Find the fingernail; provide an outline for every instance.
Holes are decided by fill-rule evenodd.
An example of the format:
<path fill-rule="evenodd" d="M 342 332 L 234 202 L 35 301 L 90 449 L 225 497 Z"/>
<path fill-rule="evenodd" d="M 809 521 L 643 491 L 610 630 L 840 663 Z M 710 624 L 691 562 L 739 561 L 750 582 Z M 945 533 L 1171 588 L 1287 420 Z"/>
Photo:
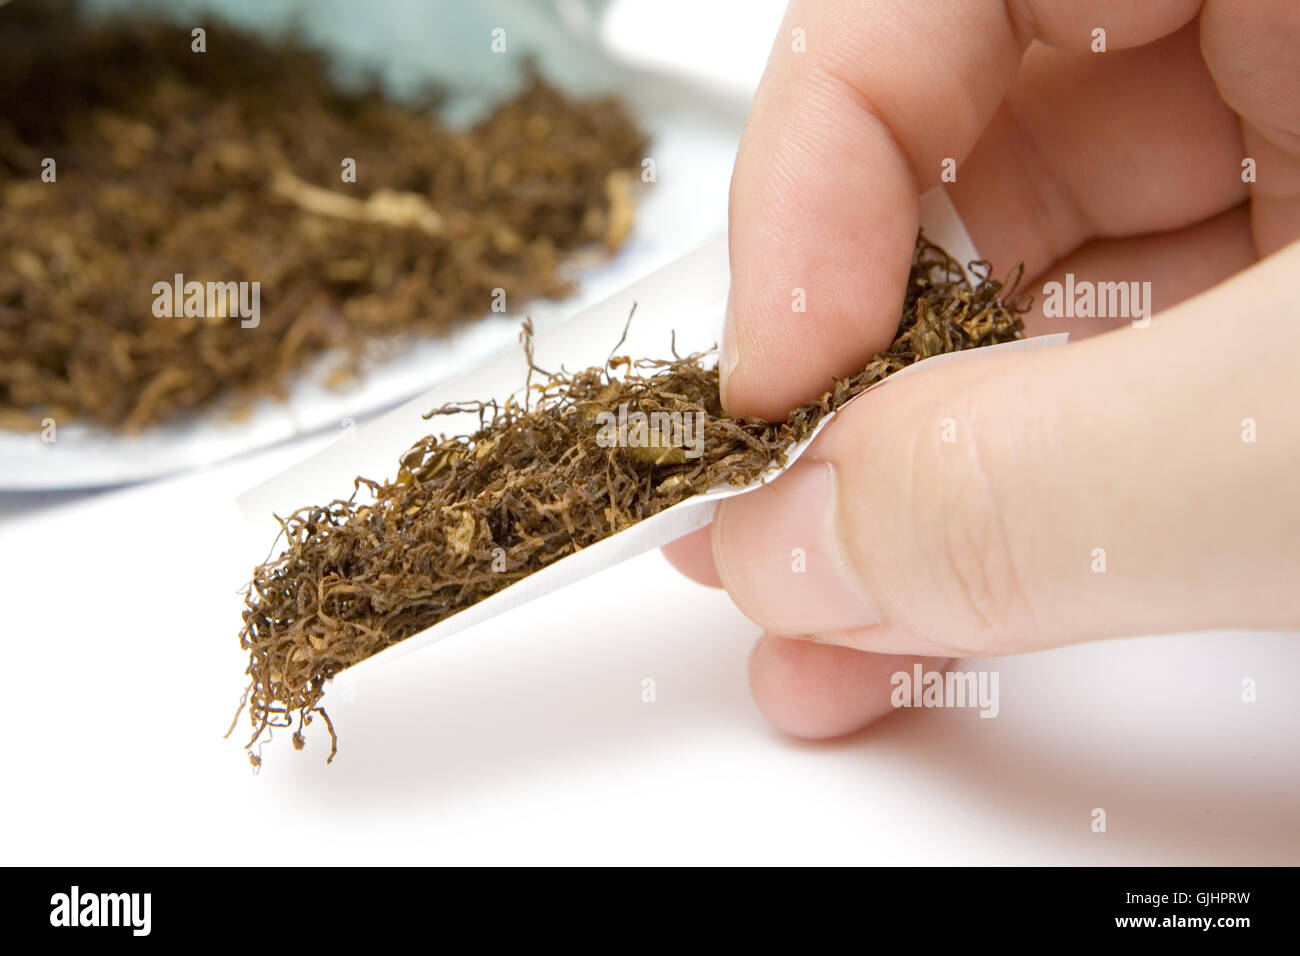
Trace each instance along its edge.
<path fill-rule="evenodd" d="M 722 502 L 714 520 L 713 543 L 715 559 L 721 579 L 739 608 L 750 618 L 773 633 L 800 634 L 835 631 L 879 625 L 882 620 L 856 574 L 845 559 L 838 532 L 838 481 L 834 466 L 827 462 L 799 462 L 773 483 L 761 489 Z"/>
<path fill-rule="evenodd" d="M 728 379 L 738 364 L 739 356 L 735 333 L 734 318 L 731 299 L 729 294 L 725 313 L 723 330 L 720 348 L 719 369 L 719 390 L 720 398 L 725 409 L 727 403 L 727 389 Z"/>

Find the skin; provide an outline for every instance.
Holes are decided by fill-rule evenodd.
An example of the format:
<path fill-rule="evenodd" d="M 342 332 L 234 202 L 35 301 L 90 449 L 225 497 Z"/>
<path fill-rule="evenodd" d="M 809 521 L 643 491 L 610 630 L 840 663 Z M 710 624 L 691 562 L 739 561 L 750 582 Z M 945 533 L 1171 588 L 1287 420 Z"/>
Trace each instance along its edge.
<path fill-rule="evenodd" d="M 982 356 L 894 382 L 845 410 L 794 468 L 766 489 L 722 503 L 713 526 L 665 549 L 670 561 L 696 581 L 722 587 L 765 632 L 750 658 L 750 682 L 758 707 L 779 729 L 811 739 L 848 733 L 891 711 L 889 675 L 921 659 L 931 668 L 957 657 L 1012 654 L 1107 638 L 1210 628 L 1300 628 L 1300 305 L 1300 7 L 1291 0 L 1078 0 L 913 0 L 794 0 L 778 37 L 738 152 L 731 192 L 731 295 L 722 347 L 723 400 L 729 412 L 776 418 L 861 366 L 892 339 L 916 229 L 918 194 L 938 184 L 944 158 L 959 164 L 949 193 L 977 247 L 1000 275 L 1022 260 L 1037 303 L 1027 318 L 1028 334 L 1070 330 L 1070 346 L 1034 353 Z M 1042 316 L 1043 285 L 1068 273 L 1093 281 L 1151 281 L 1155 314 L 1150 324 Z M 1107 53 L 1090 52 L 1094 27 L 1106 28 Z M 1257 183 L 1241 181 L 1245 156 L 1257 163 Z M 806 291 L 807 313 L 790 310 L 795 287 Z M 806 52 L 792 50 L 793 29 L 805 30 Z M 805 554 L 806 571 L 792 570 L 794 548 Z"/>

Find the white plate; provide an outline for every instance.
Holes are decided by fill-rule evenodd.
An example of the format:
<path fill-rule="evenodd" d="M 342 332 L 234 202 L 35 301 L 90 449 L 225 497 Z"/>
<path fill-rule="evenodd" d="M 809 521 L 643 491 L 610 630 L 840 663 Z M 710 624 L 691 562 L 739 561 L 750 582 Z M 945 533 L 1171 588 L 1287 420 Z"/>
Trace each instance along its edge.
<path fill-rule="evenodd" d="M 130 436 L 71 422 L 56 425 L 53 442 L 42 441 L 42 431 L 20 432 L 0 430 L 0 490 L 21 491 L 97 487 L 143 480 L 209 464 L 309 433 L 344 428 L 390 408 L 515 344 L 525 314 L 543 329 L 726 231 L 726 189 L 744 115 L 731 103 L 692 91 L 681 82 L 620 66 L 592 47 L 548 32 L 542 66 L 578 92 L 612 88 L 625 98 L 650 138 L 649 155 L 655 160 L 656 182 L 642 186 L 635 229 L 619 253 L 599 266 L 574 269 L 579 285 L 576 296 L 560 302 L 538 300 L 468 325 L 447 339 L 425 339 L 403 345 L 393 357 L 371 367 L 361 381 L 339 390 L 322 385 L 329 358 L 293 383 L 286 401 L 261 400 L 240 422 L 221 406 Z M 347 29 L 346 16 L 358 16 L 355 6 L 330 4 L 343 20 L 317 17 L 303 23 L 312 39 L 356 61 L 380 47 L 387 81 L 398 89 L 412 83 L 424 64 L 446 70 L 446 60 L 420 55 L 420 33 L 409 18 L 368 17 L 369 31 Z M 518 60 L 492 68 L 503 78 L 517 76 Z M 259 23 L 257 9 L 250 7 L 238 20 Z M 516 36 L 527 35 L 525 8 L 520 21 Z M 171 12 L 203 6 L 188 2 Z M 565 59 L 565 42 L 577 52 Z M 100 7 L 120 6 L 100 0 Z M 281 4 L 280 13 L 295 6 Z M 432 26 L 423 35 L 436 36 Z"/>

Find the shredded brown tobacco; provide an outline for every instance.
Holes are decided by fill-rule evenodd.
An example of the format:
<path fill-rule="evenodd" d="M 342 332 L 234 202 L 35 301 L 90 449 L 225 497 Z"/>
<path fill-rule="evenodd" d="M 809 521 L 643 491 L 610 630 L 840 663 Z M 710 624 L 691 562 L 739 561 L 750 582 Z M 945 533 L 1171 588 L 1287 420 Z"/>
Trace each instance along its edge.
<path fill-rule="evenodd" d="M 269 41 L 219 23 L 205 21 L 207 53 L 193 52 L 190 28 L 148 19 L 84 23 L 68 0 L 13 0 L 0 14 L 0 427 L 28 428 L 49 414 L 134 431 L 228 396 L 237 405 L 262 394 L 281 395 L 293 374 L 326 351 L 341 358 L 331 380 L 340 381 L 359 370 L 366 346 L 401 333 L 442 336 L 458 323 L 489 313 L 499 288 L 511 310 L 531 297 L 567 294 L 559 268 L 573 251 L 596 242 L 616 249 L 630 228 L 635 177 L 646 144 L 624 109 L 611 100 L 574 101 L 534 77 L 520 94 L 467 131 L 453 131 L 435 121 L 436 97 L 398 105 L 374 88 L 353 92 L 336 88 L 324 57 L 291 39 Z M 260 282 L 260 321 L 255 329 L 228 315 L 154 317 L 154 285 L 178 274 L 190 282 Z M 356 182 L 343 182 L 343 159 L 356 162 Z M 55 160 L 53 183 L 41 180 L 46 157 Z"/>
<path fill-rule="evenodd" d="M 301 749 L 303 729 L 321 709 L 325 683 L 347 667 L 425 629 L 558 560 L 715 485 L 750 483 L 783 459 L 789 446 L 809 434 L 823 417 L 884 377 L 928 356 L 1020 338 L 1024 305 L 1002 301 L 1003 283 L 991 279 L 988 263 L 973 264 L 981 281 L 972 288 L 959 265 L 938 247 L 919 237 L 897 337 L 858 374 L 835 382 L 826 394 L 793 410 L 784 424 L 726 416 L 719 401 L 717 369 L 703 366 L 704 354 L 640 361 L 613 357 L 601 368 L 551 374 L 533 365 L 529 326 L 523 335 L 531 369 L 523 400 L 448 405 L 425 416 L 477 411 L 480 427 L 472 435 L 425 437 L 403 455 L 396 479 L 382 484 L 358 477 L 352 498 L 300 509 L 280 522 L 289 547 L 256 569 L 246 597 L 241 644 L 250 654 L 246 699 L 254 729 L 249 753 L 268 728 L 297 726 L 292 742 Z M 635 442 L 625 429 L 614 443 L 600 433 L 621 406 L 648 414 L 664 412 L 703 422 L 701 446 L 690 435 L 648 430 Z M 363 485 L 373 500 L 356 500 Z"/>

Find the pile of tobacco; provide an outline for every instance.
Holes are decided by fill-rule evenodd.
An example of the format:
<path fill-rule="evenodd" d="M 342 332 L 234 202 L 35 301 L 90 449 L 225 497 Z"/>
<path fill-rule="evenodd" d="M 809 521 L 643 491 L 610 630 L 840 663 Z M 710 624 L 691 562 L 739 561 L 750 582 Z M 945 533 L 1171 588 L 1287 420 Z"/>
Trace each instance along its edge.
<path fill-rule="evenodd" d="M 16 0 L 0 9 L 0 427 L 27 428 L 48 414 L 132 432 L 228 397 L 233 408 L 258 395 L 281 395 L 291 377 L 324 352 L 341 357 L 331 378 L 338 382 L 359 370 L 365 345 L 405 333 L 436 336 L 489 311 L 500 288 L 511 311 L 530 297 L 566 294 L 560 266 L 575 249 L 597 243 L 616 249 L 631 226 L 632 189 L 646 143 L 623 107 L 609 100 L 574 101 L 533 76 L 523 91 L 467 131 L 439 124 L 433 94 L 399 104 L 371 86 L 345 91 L 332 80 L 326 57 L 291 38 L 273 41 L 204 19 L 206 52 L 195 52 L 191 28 L 149 19 L 89 21 L 70 0 Z M 260 283 L 260 314 L 255 328 L 222 311 L 158 318 L 153 287 L 178 275 L 200 282 Z M 344 160 L 355 162 L 355 182 L 344 181 Z"/>
<path fill-rule="evenodd" d="M 326 681 L 346 668 L 432 625 L 537 571 L 664 509 L 721 484 L 748 484 L 784 459 L 787 448 L 810 433 L 822 418 L 882 378 L 928 356 L 1008 341 L 1021 336 L 1023 304 L 1006 302 L 986 263 L 972 264 L 979 280 L 973 287 L 958 263 L 922 237 L 918 240 L 895 342 L 852 378 L 834 381 L 823 397 L 797 407 L 781 425 L 726 415 L 719 400 L 718 373 L 699 353 L 664 361 L 611 358 L 604 367 L 550 374 L 533 364 L 528 329 L 524 331 L 530 371 L 523 395 L 503 404 L 474 402 L 438 408 L 425 417 L 477 411 L 479 426 L 471 435 L 424 437 L 402 456 L 396 478 L 382 484 L 359 477 L 351 498 L 299 510 L 280 522 L 287 549 L 256 569 L 246 595 L 240 645 L 251 654 L 245 699 L 254 729 L 249 752 L 269 727 L 294 727 L 293 743 L 302 748 L 304 727 L 320 709 Z M 612 419 L 624 429 L 634 413 L 663 413 L 701 423 L 694 441 L 665 429 L 649 432 L 651 441 L 607 440 Z"/>

